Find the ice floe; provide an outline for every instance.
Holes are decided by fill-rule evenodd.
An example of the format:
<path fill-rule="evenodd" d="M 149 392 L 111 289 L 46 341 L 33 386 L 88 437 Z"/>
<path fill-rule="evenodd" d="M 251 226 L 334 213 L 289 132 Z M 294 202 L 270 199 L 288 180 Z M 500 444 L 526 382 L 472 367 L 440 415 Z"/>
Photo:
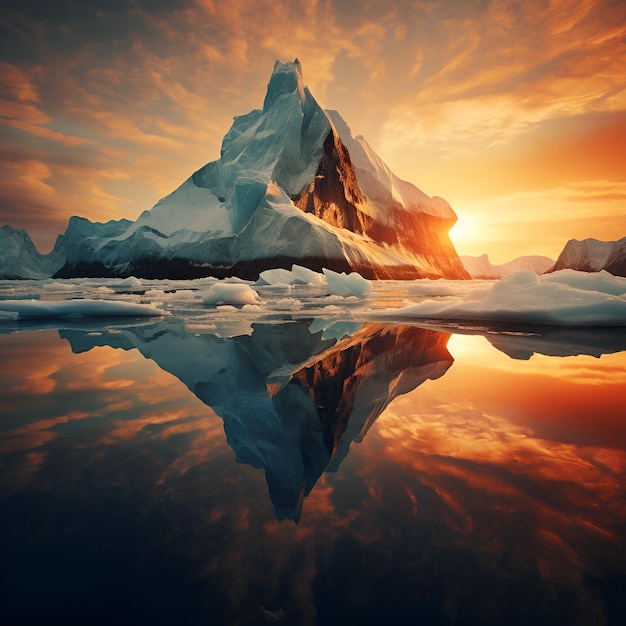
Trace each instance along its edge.
<path fill-rule="evenodd" d="M 386 316 L 395 318 L 461 320 L 566 326 L 626 326 L 626 279 L 610 276 L 605 273 L 587 274 L 567 270 L 540 277 L 530 271 L 522 271 L 512 274 L 493 284 L 489 290 L 480 289 L 463 298 L 455 297 L 430 300 L 396 309 L 387 309 Z"/>
<path fill-rule="evenodd" d="M 350 296 L 363 297 L 372 289 L 371 281 L 364 278 L 359 274 L 354 272 L 347 275 L 345 272 L 340 273 L 324 268 L 323 273 L 326 279 L 328 287 L 327 287 L 329 295 Z"/>
<path fill-rule="evenodd" d="M 149 305 L 122 301 L 82 299 L 75 300 L 52 301 L 32 300 L 0 300 L 0 320 L 27 320 L 69 318 L 104 317 L 152 317 L 166 315 L 164 311 Z"/>

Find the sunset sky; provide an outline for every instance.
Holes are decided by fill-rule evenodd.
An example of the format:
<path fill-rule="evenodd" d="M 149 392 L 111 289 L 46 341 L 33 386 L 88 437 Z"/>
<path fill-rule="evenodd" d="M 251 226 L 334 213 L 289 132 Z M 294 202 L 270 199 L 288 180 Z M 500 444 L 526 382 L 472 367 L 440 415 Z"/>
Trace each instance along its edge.
<path fill-rule="evenodd" d="M 527 253 L 556 257 L 568 239 L 592 237 L 611 241 L 626 236 L 626 2 L 622 0 L 424 0 L 391 2 L 343 0 L 132 0 L 80 1 L 2 0 L 0 8 L 0 223 L 27 229 L 42 252 L 50 249 L 72 214 L 98 221 L 137 217 L 204 164 L 219 157 L 221 140 L 235 116 L 261 107 L 274 61 L 301 59 L 305 81 L 322 107 L 339 110 L 355 134 L 362 134 L 392 169 L 427 193 L 447 198 L 460 219 L 451 234 L 459 254 L 487 254 L 497 264 Z"/>

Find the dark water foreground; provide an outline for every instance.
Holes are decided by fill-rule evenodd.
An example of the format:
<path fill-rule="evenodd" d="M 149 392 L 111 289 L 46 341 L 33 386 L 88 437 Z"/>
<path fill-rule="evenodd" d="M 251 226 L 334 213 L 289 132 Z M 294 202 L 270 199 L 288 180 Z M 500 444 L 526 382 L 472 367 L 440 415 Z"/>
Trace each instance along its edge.
<path fill-rule="evenodd" d="M 219 330 L 189 330 L 180 319 L 144 324 L 56 329 L 24 328 L 0 338 L 0 624 L 551 624 L 626 624 L 626 356 L 623 333 L 601 331 L 459 335 L 415 326 L 307 321 L 253 325 L 251 335 L 221 338 Z"/>

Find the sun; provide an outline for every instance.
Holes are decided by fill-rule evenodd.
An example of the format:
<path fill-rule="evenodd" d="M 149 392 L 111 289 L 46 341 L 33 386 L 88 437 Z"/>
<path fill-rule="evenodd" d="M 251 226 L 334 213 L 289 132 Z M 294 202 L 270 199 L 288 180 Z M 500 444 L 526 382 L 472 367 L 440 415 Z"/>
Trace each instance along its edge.
<path fill-rule="evenodd" d="M 449 235 L 453 243 L 458 250 L 464 251 L 476 248 L 480 243 L 484 241 L 484 231 L 478 218 L 465 215 L 458 215 L 458 220 L 450 230 Z"/>

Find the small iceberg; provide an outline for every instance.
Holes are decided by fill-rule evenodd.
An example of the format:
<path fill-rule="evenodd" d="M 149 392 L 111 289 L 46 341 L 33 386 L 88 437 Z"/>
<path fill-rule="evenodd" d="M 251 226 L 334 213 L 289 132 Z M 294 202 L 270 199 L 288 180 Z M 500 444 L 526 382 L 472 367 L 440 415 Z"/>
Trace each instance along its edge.
<path fill-rule="evenodd" d="M 202 299 L 203 304 L 216 305 L 233 305 L 237 306 L 250 305 L 257 305 L 261 304 L 261 300 L 257 292 L 248 285 L 237 283 L 220 283 L 212 284 Z"/>

